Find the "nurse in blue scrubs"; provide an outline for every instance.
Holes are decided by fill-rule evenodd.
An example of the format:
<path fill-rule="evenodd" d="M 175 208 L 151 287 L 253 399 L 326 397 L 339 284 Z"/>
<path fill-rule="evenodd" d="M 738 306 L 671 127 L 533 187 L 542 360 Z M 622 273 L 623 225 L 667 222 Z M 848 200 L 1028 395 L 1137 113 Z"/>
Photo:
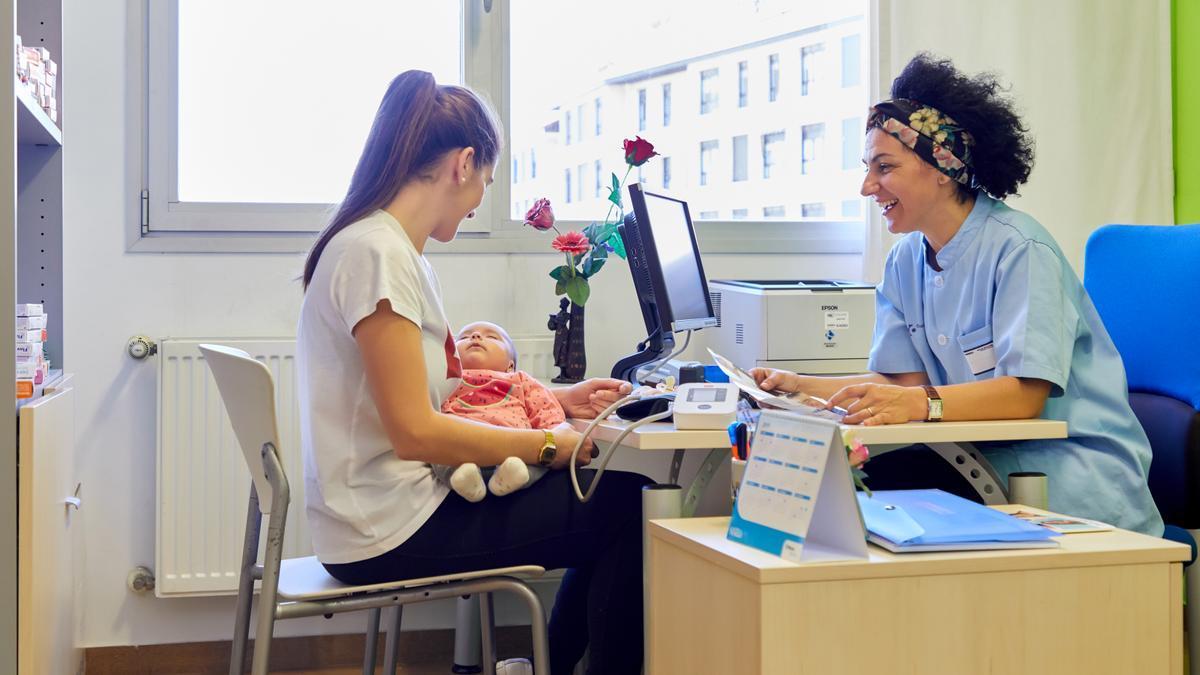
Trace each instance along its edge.
<path fill-rule="evenodd" d="M 1148 440 L 1129 406 L 1122 362 L 1081 282 L 1046 229 L 1033 218 L 1003 203 L 1027 180 L 1033 163 L 1032 139 L 993 77 L 961 75 L 951 63 L 919 54 L 892 83 L 891 99 L 873 106 L 869 112 L 864 157 L 867 172 L 860 192 L 876 202 L 891 233 L 904 235 L 890 251 L 876 296 L 877 316 L 867 375 L 841 378 L 816 377 L 762 368 L 751 371 L 765 389 L 805 391 L 849 410 L 845 422 L 873 425 L 909 422 L 1041 418 L 1066 421 L 1070 438 L 977 445 L 1004 480 L 1010 472 L 1039 471 L 1048 475 L 1051 510 L 1094 519 L 1157 536 L 1164 526 L 1146 485 L 1151 456 Z M 941 483 L 966 482 L 927 449 L 889 453 L 873 459 L 867 467 L 872 487 L 960 487 Z"/>

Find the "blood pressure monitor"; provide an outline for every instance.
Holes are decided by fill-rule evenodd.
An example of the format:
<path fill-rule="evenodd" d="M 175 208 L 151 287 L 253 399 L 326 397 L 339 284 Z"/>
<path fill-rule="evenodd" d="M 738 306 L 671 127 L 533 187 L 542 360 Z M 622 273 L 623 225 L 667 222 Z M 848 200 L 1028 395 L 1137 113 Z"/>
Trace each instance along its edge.
<path fill-rule="evenodd" d="M 673 416 L 676 429 L 685 430 L 725 430 L 736 418 L 738 395 L 738 389 L 735 385 L 727 383 L 684 383 L 677 388 L 673 410 Z"/>

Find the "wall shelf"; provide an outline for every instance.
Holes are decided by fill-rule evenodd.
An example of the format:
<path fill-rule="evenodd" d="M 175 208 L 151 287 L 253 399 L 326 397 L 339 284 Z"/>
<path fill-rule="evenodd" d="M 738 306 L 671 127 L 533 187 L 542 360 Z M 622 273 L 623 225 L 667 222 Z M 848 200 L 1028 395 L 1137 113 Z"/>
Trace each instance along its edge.
<path fill-rule="evenodd" d="M 15 94 L 17 102 L 17 142 L 21 145 L 36 145 L 58 147 L 62 145 L 61 131 L 37 102 L 32 91 L 14 75 Z"/>

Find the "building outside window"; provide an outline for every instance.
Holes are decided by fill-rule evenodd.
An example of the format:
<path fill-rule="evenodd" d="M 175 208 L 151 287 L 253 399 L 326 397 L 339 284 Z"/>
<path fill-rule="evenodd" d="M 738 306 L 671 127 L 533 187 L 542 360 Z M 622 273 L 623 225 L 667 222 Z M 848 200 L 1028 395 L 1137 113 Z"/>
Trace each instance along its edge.
<path fill-rule="evenodd" d="M 737 208 L 732 210 L 732 218 L 735 220 L 743 220 L 748 218 L 749 214 L 749 210 L 745 208 Z"/>
<path fill-rule="evenodd" d="M 671 83 L 667 82 L 662 85 L 663 121 L 663 126 L 665 127 L 670 125 L 671 121 L 672 96 Z"/>
<path fill-rule="evenodd" d="M 576 193 L 575 197 L 576 201 L 581 201 L 583 198 L 583 192 L 585 165 L 583 164 L 579 164 L 576 169 Z"/>
<path fill-rule="evenodd" d="M 779 54 L 771 54 L 769 57 L 769 89 L 769 101 L 774 103 L 778 98 L 780 75 Z"/>
<path fill-rule="evenodd" d="M 713 165 L 715 154 L 718 144 L 718 140 L 710 140 L 701 142 L 700 147 L 700 168 L 699 183 L 702 187 L 709 184 L 709 173 Z"/>
<path fill-rule="evenodd" d="M 740 135 L 733 138 L 732 149 L 733 164 L 732 171 L 732 181 L 737 182 L 746 181 L 748 178 L 747 160 L 748 148 L 748 135 Z"/>
<path fill-rule="evenodd" d="M 603 196 L 602 193 L 603 188 L 602 173 L 602 168 L 601 161 L 597 159 L 594 163 L 595 180 L 594 183 L 594 196 L 598 198 Z"/>
<path fill-rule="evenodd" d="M 748 104 L 748 72 L 749 68 L 747 60 L 738 62 L 738 107 L 746 107 Z"/>
<path fill-rule="evenodd" d="M 776 162 L 776 153 L 779 146 L 785 139 L 785 131 L 778 131 L 762 135 L 762 164 L 763 178 L 768 179 L 772 177 L 772 170 Z"/>
<path fill-rule="evenodd" d="M 698 219 L 703 220 L 716 220 L 719 216 L 719 212 L 714 210 L 708 210 L 706 211 L 700 211 L 699 214 Z"/>
<path fill-rule="evenodd" d="M 594 101 L 594 135 L 599 137 L 602 133 L 602 101 L 598 96 Z"/>
<path fill-rule="evenodd" d="M 576 106 L 576 124 L 575 137 L 576 141 L 583 141 L 584 115 L 584 106 L 580 104 Z"/>
<path fill-rule="evenodd" d="M 572 115 L 571 111 L 565 111 L 565 122 L 564 126 L 565 144 L 570 146 L 572 139 Z"/>
<path fill-rule="evenodd" d="M 518 183 L 518 159 L 514 156 L 512 160 L 511 182 L 514 184 Z"/>
<path fill-rule="evenodd" d="M 861 37 L 858 33 L 843 37 L 841 41 L 842 61 L 842 88 L 858 86 L 861 81 L 860 67 L 861 59 Z"/>
<path fill-rule="evenodd" d="M 801 146 L 801 174 L 808 175 L 815 171 L 816 164 L 819 160 L 820 151 L 823 141 L 825 124 L 819 122 L 818 124 L 804 125 L 801 130 L 802 141 Z"/>
<path fill-rule="evenodd" d="M 647 98 L 646 89 L 643 88 L 638 90 L 638 131 L 646 131 Z"/>
<path fill-rule="evenodd" d="M 825 216 L 825 207 L 824 203 L 804 203 L 801 208 L 803 218 L 816 218 Z"/>
<path fill-rule="evenodd" d="M 763 208 L 763 218 L 782 218 L 786 216 L 786 211 L 785 206 L 778 205 L 776 206 L 768 206 Z"/>
<path fill-rule="evenodd" d="M 667 156 L 661 157 L 662 175 L 662 188 L 665 190 L 669 190 L 671 181 L 671 158 Z"/>
<path fill-rule="evenodd" d="M 565 180 L 565 197 L 564 201 L 571 204 L 573 191 L 572 188 L 572 170 L 569 168 L 564 170 Z"/>
<path fill-rule="evenodd" d="M 855 117 L 842 120 L 842 170 L 852 170 L 861 165 L 861 143 L 864 135 L 862 119 Z"/>
<path fill-rule="evenodd" d="M 537 171 L 536 150 L 531 148 L 530 153 L 530 175 L 531 179 L 537 178 Z"/>
<path fill-rule="evenodd" d="M 719 70 L 715 68 L 705 70 L 700 73 L 700 114 L 707 114 L 716 110 L 718 103 L 717 80 Z"/>
<path fill-rule="evenodd" d="M 811 45 L 801 48 L 801 96 L 806 96 L 810 95 L 812 86 L 817 74 L 818 66 L 818 60 L 824 49 L 823 43 Z"/>

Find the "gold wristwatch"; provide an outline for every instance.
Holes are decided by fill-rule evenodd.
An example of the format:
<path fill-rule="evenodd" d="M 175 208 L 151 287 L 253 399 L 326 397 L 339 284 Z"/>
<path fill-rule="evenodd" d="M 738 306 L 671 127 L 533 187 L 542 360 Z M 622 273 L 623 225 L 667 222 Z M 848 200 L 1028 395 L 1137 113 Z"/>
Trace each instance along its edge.
<path fill-rule="evenodd" d="M 943 415 L 943 403 L 942 399 L 935 388 L 929 385 L 923 385 L 927 398 L 927 416 L 926 421 L 931 422 L 938 422 L 942 421 Z"/>
<path fill-rule="evenodd" d="M 543 430 L 545 435 L 545 441 L 538 453 L 537 460 L 538 465 L 545 467 L 551 466 L 557 454 L 557 449 L 555 439 L 553 433 L 549 430 Z"/>

